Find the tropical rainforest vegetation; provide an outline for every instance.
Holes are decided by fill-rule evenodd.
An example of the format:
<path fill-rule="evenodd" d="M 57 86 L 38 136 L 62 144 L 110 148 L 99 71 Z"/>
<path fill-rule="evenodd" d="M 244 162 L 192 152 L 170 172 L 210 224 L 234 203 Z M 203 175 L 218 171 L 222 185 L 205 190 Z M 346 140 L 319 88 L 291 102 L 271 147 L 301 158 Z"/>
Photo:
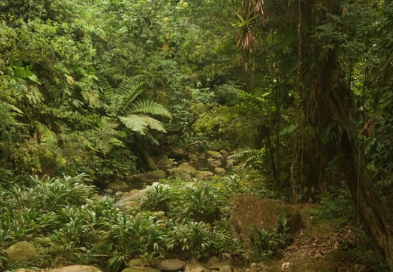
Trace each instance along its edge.
<path fill-rule="evenodd" d="M 392 199 L 393 148 L 393 80 L 393 2 L 379 0 L 62 0 L 1 0 L 0 8 L 0 251 L 15 242 L 44 232 L 57 246 L 58 256 L 73 256 L 74 260 L 107 263 L 115 272 L 130 254 L 149 256 L 183 251 L 198 257 L 215 254 L 223 249 L 236 251 L 239 247 L 222 228 L 210 223 L 226 216 L 221 212 L 226 198 L 245 189 L 220 190 L 223 184 L 236 182 L 229 178 L 191 189 L 184 196 L 170 194 L 165 186 L 156 187 L 152 198 L 143 199 L 142 207 L 147 210 L 164 210 L 170 214 L 181 215 L 182 221 L 170 221 L 160 226 L 153 215 L 138 217 L 118 212 L 109 198 L 92 203 L 93 186 L 102 188 L 111 181 L 158 168 L 153 158 L 174 148 L 185 148 L 196 141 L 205 150 L 240 150 L 234 157 L 246 161 L 246 171 L 257 171 L 272 192 L 293 203 L 319 202 L 325 194 L 337 195 L 340 187 L 353 202 L 352 208 L 376 252 L 385 258 L 388 266 L 393 267 L 393 215 L 390 207 Z M 102 233 L 113 242 L 89 252 L 89 246 Z M 202 212 L 194 201 L 196 194 L 208 201 L 208 210 Z M 146 241 L 128 241 L 125 236 L 148 237 Z M 176 209 L 173 200 L 184 204 L 185 210 Z M 180 239 L 179 233 L 185 237 L 199 234 L 198 239 Z M 32 198 L 41 204 L 32 206 Z"/>

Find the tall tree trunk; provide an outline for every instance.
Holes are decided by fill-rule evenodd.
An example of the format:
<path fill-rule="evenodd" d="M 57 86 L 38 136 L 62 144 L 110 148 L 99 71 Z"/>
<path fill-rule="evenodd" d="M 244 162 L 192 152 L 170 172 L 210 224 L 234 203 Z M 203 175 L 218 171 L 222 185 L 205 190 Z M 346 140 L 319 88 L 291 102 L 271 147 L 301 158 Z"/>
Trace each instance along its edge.
<path fill-rule="evenodd" d="M 386 208 L 378 201 L 371 183 L 363 176 L 358 175 L 358 154 L 354 144 L 356 140 L 356 130 L 351 127 L 351 116 L 353 111 L 351 93 L 342 73 L 338 59 L 338 46 L 333 40 L 315 38 L 315 33 L 318 26 L 324 24 L 327 19 L 327 13 L 340 16 L 340 1 L 334 0 L 306 0 L 304 4 L 304 20 L 309 22 L 313 27 L 314 32 L 304 33 L 302 40 L 304 52 L 309 54 L 302 59 L 302 71 L 308 71 L 303 77 L 303 83 L 305 90 L 303 98 L 305 119 L 318 133 L 312 142 L 307 159 L 311 172 L 308 178 L 312 178 L 311 182 L 322 182 L 325 176 L 325 171 L 330 159 L 340 155 L 340 168 L 346 179 L 359 216 L 367 233 L 372 240 L 376 249 L 384 254 L 389 265 L 393 270 L 393 225 L 386 212 Z"/>
<path fill-rule="evenodd" d="M 393 224 L 392 219 L 388 217 L 387 207 L 376 198 L 371 182 L 363 175 L 359 175 L 359 165 L 363 168 L 365 164 L 359 163 L 360 156 L 357 156 L 357 151 L 352 141 L 346 133 L 342 137 L 341 148 L 342 152 L 341 170 L 345 175 L 358 215 L 368 235 L 372 240 L 374 248 L 380 253 L 385 255 L 387 262 L 393 271 Z"/>

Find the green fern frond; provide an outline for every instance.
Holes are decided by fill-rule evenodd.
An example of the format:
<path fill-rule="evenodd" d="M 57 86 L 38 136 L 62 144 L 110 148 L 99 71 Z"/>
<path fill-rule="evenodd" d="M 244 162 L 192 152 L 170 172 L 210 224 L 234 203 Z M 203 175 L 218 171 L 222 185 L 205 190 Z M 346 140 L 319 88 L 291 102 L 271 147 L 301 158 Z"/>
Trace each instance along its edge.
<path fill-rule="evenodd" d="M 82 91 L 81 94 L 90 107 L 95 108 L 99 108 L 105 106 L 99 98 L 99 94 L 98 91 L 94 90 L 90 90 L 88 91 Z"/>
<path fill-rule="evenodd" d="M 23 115 L 23 113 L 20 109 L 9 103 L 0 101 L 0 131 L 9 131 L 11 127 L 13 127 L 22 126 L 23 124 L 18 122 L 16 118 L 18 116 Z"/>
<path fill-rule="evenodd" d="M 83 102 L 77 99 L 73 99 L 71 103 L 73 105 L 77 108 L 81 108 L 83 106 Z"/>
<path fill-rule="evenodd" d="M 131 114 L 125 117 L 121 116 L 119 118 L 120 120 L 126 127 L 135 132 L 137 132 L 143 135 L 146 135 L 147 129 L 150 128 L 158 131 L 165 132 L 167 132 L 166 131 L 161 122 L 151 117 L 145 115 L 141 115 Z"/>
<path fill-rule="evenodd" d="M 242 103 L 238 105 L 239 109 L 244 108 L 246 108 L 248 112 L 255 112 L 259 114 L 260 116 L 260 113 L 265 111 L 267 103 L 265 96 L 269 95 L 265 93 L 259 89 L 255 89 L 253 93 L 249 93 L 242 90 L 237 89 L 236 92 L 242 102 Z"/>
<path fill-rule="evenodd" d="M 119 126 L 118 122 L 116 122 L 108 118 L 103 118 L 100 123 L 100 126 L 98 130 L 94 132 L 94 137 L 97 141 L 97 145 L 99 149 L 103 154 L 107 154 L 115 147 L 124 147 L 124 143 L 120 140 L 116 138 L 118 136 L 117 127 Z"/>
<path fill-rule="evenodd" d="M 123 103 L 121 109 L 122 107 L 123 112 L 127 112 L 125 111 L 131 106 L 134 101 L 143 91 L 144 90 L 140 88 L 143 86 L 143 83 L 139 83 L 139 84 L 133 86 L 129 86 L 126 93 L 123 96 Z M 123 92 L 121 85 L 120 85 L 118 89 L 122 91 L 120 92 Z"/>
<path fill-rule="evenodd" d="M 109 111 L 114 114 L 117 115 L 121 109 L 121 108 L 123 104 L 123 96 L 114 95 L 108 100 L 109 102 Z"/>
<path fill-rule="evenodd" d="M 40 141 L 47 143 L 54 143 L 57 141 L 56 136 L 57 135 L 53 132 L 46 126 L 38 121 L 35 122 L 36 129 L 36 133 L 38 133 Z"/>
<path fill-rule="evenodd" d="M 23 115 L 23 113 L 20 109 L 13 105 L 5 102 L 6 103 L 2 103 L 0 104 L 6 105 L 7 108 L 11 111 L 13 111 L 21 115 Z"/>
<path fill-rule="evenodd" d="M 247 149 L 249 150 L 244 150 L 239 152 L 235 154 L 230 156 L 229 158 L 236 159 L 240 160 L 246 163 L 246 165 L 251 165 L 255 162 L 258 161 L 263 154 L 260 149 Z"/>
<path fill-rule="evenodd" d="M 150 100 L 141 100 L 143 101 L 138 101 L 133 104 L 131 110 L 134 113 L 141 113 L 150 114 L 167 117 L 171 118 L 172 116 L 171 114 L 165 107 L 158 103 Z"/>
<path fill-rule="evenodd" d="M 143 135 L 145 135 L 147 127 L 146 126 L 146 122 L 142 116 L 133 114 L 131 114 L 125 117 L 120 116 L 119 118 L 122 123 L 128 128 L 133 131 L 139 133 Z"/>
<path fill-rule="evenodd" d="M 98 86 L 100 90 L 104 95 L 105 98 L 111 97 L 115 92 L 114 93 L 114 88 L 110 85 L 108 81 L 105 77 L 101 75 L 97 75 L 98 79 Z"/>
<path fill-rule="evenodd" d="M 120 95 L 125 95 L 125 96 L 129 95 L 129 93 L 141 88 L 142 87 L 144 83 L 142 82 L 137 82 L 132 78 L 128 77 L 130 78 L 125 78 L 119 85 L 116 89 L 116 93 Z"/>
<path fill-rule="evenodd" d="M 166 133 L 166 131 L 162 123 L 159 121 L 151 117 L 143 115 L 140 116 L 144 116 L 146 119 L 146 123 L 149 128 L 162 132 Z"/>

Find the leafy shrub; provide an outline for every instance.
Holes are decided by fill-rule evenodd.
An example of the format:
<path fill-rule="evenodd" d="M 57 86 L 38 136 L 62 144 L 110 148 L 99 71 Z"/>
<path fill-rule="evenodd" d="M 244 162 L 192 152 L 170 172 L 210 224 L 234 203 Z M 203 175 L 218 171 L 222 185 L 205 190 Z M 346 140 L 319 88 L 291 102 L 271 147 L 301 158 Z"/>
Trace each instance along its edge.
<path fill-rule="evenodd" d="M 29 186 L 23 187 L 14 187 L 0 191 L 0 236 L 1 250 L 13 243 L 27 239 L 34 241 L 47 249 L 40 260 L 42 266 L 52 266 L 67 261 L 89 263 L 100 263 L 105 266 L 109 266 L 112 271 L 117 271 L 133 256 L 150 256 L 180 254 L 192 257 L 205 257 L 224 252 L 236 251 L 241 246 L 230 237 L 228 224 L 217 224 L 212 221 L 220 219 L 224 209 L 229 205 L 226 197 L 238 189 L 229 185 L 232 180 L 213 180 L 208 183 L 203 181 L 195 187 L 185 186 L 184 180 L 170 180 L 170 186 L 159 184 L 149 187 L 150 192 L 142 203 L 146 209 L 157 210 L 167 209 L 170 218 L 157 219 L 149 210 L 134 215 L 122 213 L 114 205 L 114 200 L 108 197 L 94 198 L 94 186 L 86 184 L 90 182 L 84 174 L 73 177 L 49 178 L 30 177 Z M 150 199 L 154 202 L 149 204 Z"/>
<path fill-rule="evenodd" d="M 338 185 L 340 186 L 335 186 L 329 189 L 328 192 L 320 197 L 320 202 L 319 211 L 317 215 L 319 217 L 331 221 L 335 226 L 340 227 L 351 222 L 355 222 L 355 215 L 353 211 L 352 202 L 352 198 L 349 189 L 344 185 Z"/>
<path fill-rule="evenodd" d="M 251 233 L 250 238 L 253 249 L 253 254 L 255 259 L 261 261 L 267 261 L 271 257 L 279 252 L 279 250 L 284 248 L 289 245 L 291 241 L 286 233 L 288 229 L 287 224 L 287 220 L 284 214 L 278 217 L 278 225 L 277 229 L 269 232 L 262 229 L 256 227 L 252 227 L 253 232 Z"/>
<path fill-rule="evenodd" d="M 169 209 L 169 202 L 171 199 L 171 190 L 169 186 L 168 185 L 160 184 L 156 183 L 151 186 L 146 187 L 146 194 L 141 200 L 141 208 L 145 210 L 156 211 L 168 211 Z"/>
<path fill-rule="evenodd" d="M 217 188 L 207 183 L 197 183 L 195 187 L 193 186 L 186 186 L 182 195 L 181 199 L 178 199 L 179 203 L 170 213 L 179 217 L 184 218 L 190 218 L 197 221 L 210 222 L 210 223 L 214 221 L 219 220 L 222 213 L 221 208 L 225 206 L 226 202 L 225 197 L 219 193 L 221 191 Z"/>

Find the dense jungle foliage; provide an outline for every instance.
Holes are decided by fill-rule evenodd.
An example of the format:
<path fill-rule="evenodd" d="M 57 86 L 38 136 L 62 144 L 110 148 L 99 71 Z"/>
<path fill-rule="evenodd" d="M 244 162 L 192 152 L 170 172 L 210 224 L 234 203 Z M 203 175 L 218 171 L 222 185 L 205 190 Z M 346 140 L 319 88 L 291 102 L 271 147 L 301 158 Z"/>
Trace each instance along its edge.
<path fill-rule="evenodd" d="M 74 262 L 104 263 L 117 272 L 129 255 L 142 255 L 146 258 L 183 251 L 192 256 L 202 257 L 229 251 L 240 254 L 241 248 L 217 222 L 228 215 L 225 200 L 240 192 L 251 192 L 263 186 L 266 194 L 275 195 L 293 203 L 323 202 L 327 194 L 343 201 L 329 207 L 342 212 L 340 204 L 352 199 L 351 209 L 367 234 L 375 251 L 386 259 L 388 266 L 393 267 L 393 213 L 388 207 L 392 205 L 393 141 L 393 80 L 393 2 L 381 0 L 63 0 L 1 0 L 0 8 L 0 252 L 12 243 L 34 237 L 37 243 L 48 243 L 34 233 L 46 234 L 57 246 L 58 256 L 72 256 Z M 153 188 L 153 197 L 140 205 L 149 212 L 139 217 L 119 212 L 108 197 L 93 203 L 94 188 L 104 188 L 110 181 L 157 169 L 155 157 L 170 153 L 175 147 L 187 152 L 190 146 L 204 150 L 237 150 L 234 158 L 244 161 L 245 171 L 257 171 L 264 182 L 253 189 L 236 187 L 237 181 L 234 177 L 196 186 L 181 197 L 178 180 L 172 181 L 175 195 L 163 185 Z M 90 251 L 89 247 L 100 234 L 113 242 Z M 174 217 L 164 224 L 157 223 L 158 218 L 151 212 L 163 210 Z M 148 241 L 128 241 L 130 236 L 147 237 Z M 44 266 L 55 266 L 46 256 Z M 199 207 L 196 196 L 207 202 Z M 184 210 L 177 208 L 173 201 L 182 203 Z M 286 244 L 285 238 L 279 236 L 280 244 Z M 29 206 L 33 200 L 41 205 Z M 4 261 L 0 253 L 0 269 Z"/>

